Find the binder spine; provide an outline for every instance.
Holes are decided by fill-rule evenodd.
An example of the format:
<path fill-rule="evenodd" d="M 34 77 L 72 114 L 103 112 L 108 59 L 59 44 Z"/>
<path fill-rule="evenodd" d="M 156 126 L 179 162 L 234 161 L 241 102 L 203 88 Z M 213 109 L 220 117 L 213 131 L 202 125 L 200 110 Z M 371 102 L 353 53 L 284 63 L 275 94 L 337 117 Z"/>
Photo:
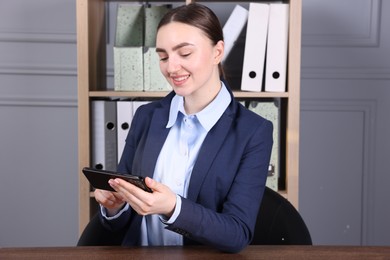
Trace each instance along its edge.
<path fill-rule="evenodd" d="M 286 92 L 287 68 L 288 35 L 289 11 L 289 5 L 281 3 L 272 3 L 270 6 L 270 10 L 267 54 L 266 58 L 267 62 L 266 66 L 265 87 L 265 91 L 272 92 Z"/>
<path fill-rule="evenodd" d="M 252 91 L 261 92 L 262 88 L 264 69 L 268 26 L 269 12 L 269 5 L 262 3 L 250 3 L 246 38 L 245 47 L 243 68 L 242 77 L 241 89 L 245 91 Z"/>

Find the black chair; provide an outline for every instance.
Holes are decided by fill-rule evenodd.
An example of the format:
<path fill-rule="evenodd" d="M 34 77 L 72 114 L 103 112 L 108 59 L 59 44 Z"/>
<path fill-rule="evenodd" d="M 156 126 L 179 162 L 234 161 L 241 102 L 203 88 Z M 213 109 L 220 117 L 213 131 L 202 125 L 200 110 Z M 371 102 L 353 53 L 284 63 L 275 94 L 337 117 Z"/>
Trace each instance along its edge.
<path fill-rule="evenodd" d="M 307 227 L 300 215 L 291 203 L 278 193 L 267 187 L 266 186 L 263 199 L 257 219 L 254 238 L 251 244 L 254 245 L 311 245 L 312 243 L 311 237 Z M 90 221 L 84 230 L 79 239 L 77 246 L 108 246 L 121 245 L 126 229 L 116 232 L 110 231 L 104 228 L 97 213 Z"/>
<path fill-rule="evenodd" d="M 290 202 L 277 192 L 267 187 L 266 187 L 256 223 L 255 232 L 254 237 L 251 244 L 256 245 L 312 245 L 311 237 L 308 229 L 300 214 Z"/>
<path fill-rule="evenodd" d="M 102 224 L 99 216 L 97 212 L 92 218 L 83 231 L 78 241 L 77 246 L 114 246 L 121 245 L 124 236 L 127 230 L 123 229 L 119 231 L 114 232 L 106 229 Z"/>

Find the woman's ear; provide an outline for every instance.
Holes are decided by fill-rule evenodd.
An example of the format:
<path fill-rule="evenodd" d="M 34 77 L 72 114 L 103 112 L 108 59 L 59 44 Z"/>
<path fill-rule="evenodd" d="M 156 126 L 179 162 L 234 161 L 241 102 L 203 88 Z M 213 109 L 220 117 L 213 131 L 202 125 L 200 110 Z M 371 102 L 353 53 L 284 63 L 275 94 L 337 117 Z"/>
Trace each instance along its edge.
<path fill-rule="evenodd" d="M 224 43 L 221 39 L 220 41 L 218 41 L 216 45 L 214 47 L 215 55 L 214 53 L 214 58 L 215 64 L 219 64 L 221 62 L 224 55 Z"/>

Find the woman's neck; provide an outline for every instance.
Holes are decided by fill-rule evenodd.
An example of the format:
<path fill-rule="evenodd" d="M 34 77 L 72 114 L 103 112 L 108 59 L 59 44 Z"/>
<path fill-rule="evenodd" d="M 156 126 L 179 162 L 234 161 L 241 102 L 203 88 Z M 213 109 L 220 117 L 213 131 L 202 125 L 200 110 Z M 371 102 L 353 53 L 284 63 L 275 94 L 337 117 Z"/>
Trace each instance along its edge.
<path fill-rule="evenodd" d="M 218 82 L 216 82 L 205 87 L 203 91 L 199 91 L 190 96 L 184 97 L 184 107 L 187 114 L 189 115 L 197 113 L 204 109 L 205 107 L 213 101 L 218 94 L 220 90 L 222 85 L 220 80 L 218 78 Z"/>

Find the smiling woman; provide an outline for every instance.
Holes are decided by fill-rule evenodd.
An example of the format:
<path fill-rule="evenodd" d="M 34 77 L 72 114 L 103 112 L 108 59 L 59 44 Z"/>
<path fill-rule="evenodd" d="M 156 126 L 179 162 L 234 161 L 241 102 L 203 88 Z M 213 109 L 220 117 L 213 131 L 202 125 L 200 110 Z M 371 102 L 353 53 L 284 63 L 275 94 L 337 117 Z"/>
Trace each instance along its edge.
<path fill-rule="evenodd" d="M 160 70 L 174 90 L 161 100 L 152 102 L 137 109 L 133 119 L 124 150 L 118 168 L 118 172 L 125 172 L 143 176 L 146 184 L 154 193 L 148 193 L 121 179 L 110 180 L 109 183 L 116 192 L 96 189 L 95 198 L 100 204 L 100 217 L 104 226 L 110 230 L 126 230 L 122 244 L 151 246 L 205 244 L 227 252 L 238 252 L 248 245 L 253 237 L 257 214 L 263 196 L 272 145 L 272 123 L 247 109 L 235 100 L 231 91 L 224 81 L 221 72 L 221 62 L 224 52 L 223 32 L 217 17 L 208 7 L 198 4 L 189 4 L 172 10 L 164 16 L 157 29 L 156 49 L 160 59 Z"/>
<path fill-rule="evenodd" d="M 181 96 L 185 96 L 185 101 L 184 105 L 187 113 L 192 114 L 200 111 L 209 104 L 212 99 L 215 98 L 221 87 L 220 78 L 218 67 L 223 56 L 223 41 L 221 40 L 214 45 L 212 41 L 204 34 L 202 30 L 190 25 L 179 22 L 171 22 L 160 27 L 157 34 L 156 46 L 160 59 L 160 68 L 163 74 L 171 85 L 176 94 Z"/>
<path fill-rule="evenodd" d="M 198 28 L 211 42 L 211 44 L 215 46 L 219 41 L 223 41 L 224 39 L 223 31 L 221 30 L 221 26 L 217 17 L 214 12 L 209 12 L 205 9 L 191 10 L 191 8 L 186 8 L 186 5 L 173 10 L 170 16 L 165 16 L 161 21 L 158 27 L 159 28 L 173 21 L 188 25 L 192 27 Z M 222 63 L 218 64 L 220 76 L 224 76 L 223 68 L 222 67 Z"/>

